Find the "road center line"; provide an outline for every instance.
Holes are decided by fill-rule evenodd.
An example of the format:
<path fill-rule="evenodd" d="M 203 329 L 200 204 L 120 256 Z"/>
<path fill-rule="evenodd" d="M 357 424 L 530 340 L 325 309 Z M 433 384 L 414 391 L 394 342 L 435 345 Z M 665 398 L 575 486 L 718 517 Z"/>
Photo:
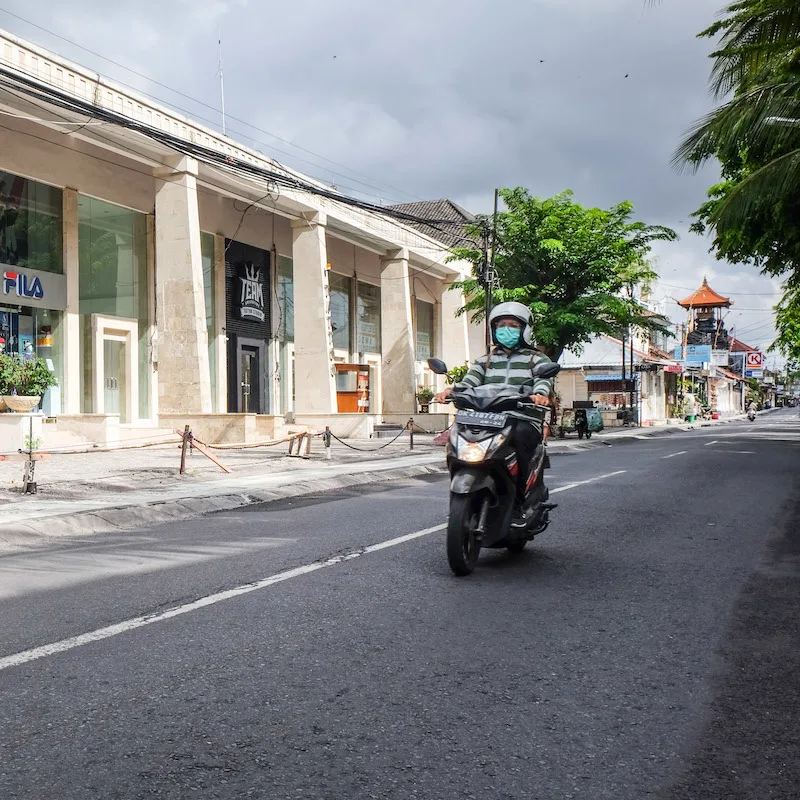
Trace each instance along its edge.
<path fill-rule="evenodd" d="M 608 478 L 623 474 L 627 472 L 626 470 L 620 470 L 615 472 L 609 473 L 586 480 L 575 482 L 559 487 L 550 490 L 550 494 L 554 494 L 560 492 L 569 490 L 573 488 L 602 480 Z"/>
<path fill-rule="evenodd" d="M 294 568 L 257 581 L 212 594 L 194 601 L 157 613 L 137 617 L 92 631 L 14 654 L 0 659 L 0 671 L 71 650 L 81 646 L 106 639 L 160 622 L 181 616 L 206 607 L 330 567 L 353 560 L 365 555 L 387 549 L 446 529 L 447 524 L 442 524 L 397 537 L 345 554 Z M 627 470 L 621 470 L 552 489 L 551 494 L 564 491 L 619 475 L 624 474 Z"/>
<path fill-rule="evenodd" d="M 718 440 L 714 440 L 705 444 L 706 447 L 718 444 Z"/>
<path fill-rule="evenodd" d="M 667 459 L 686 454 L 689 451 L 678 451 L 680 452 L 673 453 L 669 455 L 662 457 L 663 459 Z"/>

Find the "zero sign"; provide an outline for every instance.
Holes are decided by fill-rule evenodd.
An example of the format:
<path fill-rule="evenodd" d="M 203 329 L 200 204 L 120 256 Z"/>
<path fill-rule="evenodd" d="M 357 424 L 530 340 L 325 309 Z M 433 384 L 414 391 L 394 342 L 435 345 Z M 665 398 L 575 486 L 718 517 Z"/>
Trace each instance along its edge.
<path fill-rule="evenodd" d="M 746 363 L 748 369 L 763 369 L 763 354 L 755 351 L 748 351 L 746 355 Z"/>

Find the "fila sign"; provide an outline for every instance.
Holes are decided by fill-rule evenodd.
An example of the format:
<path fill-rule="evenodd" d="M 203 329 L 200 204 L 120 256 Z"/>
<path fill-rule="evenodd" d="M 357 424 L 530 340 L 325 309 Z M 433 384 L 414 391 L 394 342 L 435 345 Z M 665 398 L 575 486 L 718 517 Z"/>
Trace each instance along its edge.
<path fill-rule="evenodd" d="M 63 275 L 35 270 L 20 269 L 0 264 L 0 303 L 22 306 L 28 306 L 58 310 L 66 309 L 66 280 Z"/>

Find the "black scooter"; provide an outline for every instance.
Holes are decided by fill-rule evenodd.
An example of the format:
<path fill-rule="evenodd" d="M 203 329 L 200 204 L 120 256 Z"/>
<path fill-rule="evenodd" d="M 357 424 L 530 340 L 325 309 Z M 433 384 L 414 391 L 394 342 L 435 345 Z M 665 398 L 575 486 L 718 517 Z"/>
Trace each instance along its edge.
<path fill-rule="evenodd" d="M 450 398 L 458 410 L 447 447 L 447 463 L 451 475 L 449 516 L 447 532 L 447 553 L 449 565 L 457 576 L 466 576 L 474 570 L 481 548 L 506 548 L 513 553 L 520 553 L 529 541 L 549 527 L 549 512 L 557 506 L 547 503 L 547 492 L 543 482 L 543 472 L 547 456 L 543 441 L 543 431 L 549 408 L 538 406 L 528 401 L 533 386 L 512 387 L 502 384 L 489 384 L 453 392 Z M 533 456 L 524 504 L 525 520 L 523 524 L 513 524 L 519 465 L 513 439 L 513 425 L 522 418 L 538 432 L 540 441 Z M 548 362 L 532 368 L 532 380 L 554 377 L 560 370 L 560 365 Z M 434 374 L 446 374 L 447 366 L 437 358 L 427 361 Z"/>

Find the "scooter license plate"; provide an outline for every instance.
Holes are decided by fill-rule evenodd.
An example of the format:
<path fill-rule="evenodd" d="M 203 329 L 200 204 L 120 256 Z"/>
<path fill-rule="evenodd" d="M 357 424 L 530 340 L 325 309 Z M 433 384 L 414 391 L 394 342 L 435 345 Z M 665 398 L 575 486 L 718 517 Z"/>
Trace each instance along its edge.
<path fill-rule="evenodd" d="M 502 428 L 506 426 L 507 422 L 507 415 L 500 413 L 469 411 L 471 410 L 463 410 L 457 412 L 455 422 L 473 426 L 477 426 L 495 428 Z"/>

